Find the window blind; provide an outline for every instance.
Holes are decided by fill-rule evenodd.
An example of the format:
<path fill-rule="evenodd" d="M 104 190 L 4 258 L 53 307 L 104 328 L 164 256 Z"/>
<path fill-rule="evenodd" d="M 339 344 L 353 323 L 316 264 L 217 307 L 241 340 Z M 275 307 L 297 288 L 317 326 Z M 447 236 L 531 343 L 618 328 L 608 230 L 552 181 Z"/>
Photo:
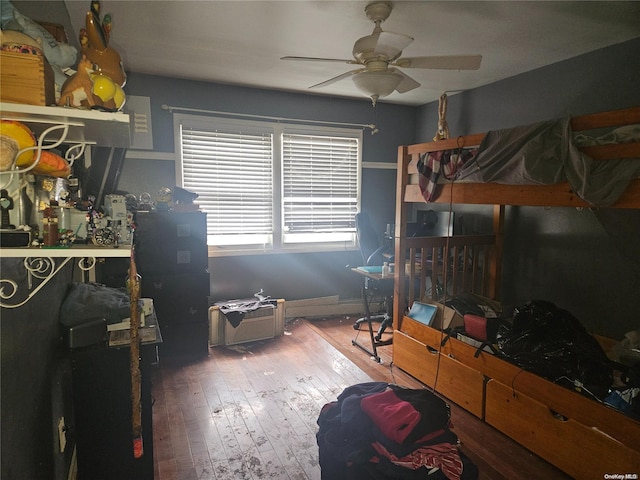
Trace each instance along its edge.
<path fill-rule="evenodd" d="M 176 175 L 183 187 L 198 194 L 197 202 L 207 214 L 208 244 L 219 246 L 237 246 L 243 249 L 257 247 L 261 249 L 339 248 L 355 245 L 355 216 L 360 202 L 361 132 L 356 130 L 304 126 L 187 115 L 175 115 L 176 141 L 181 150 Z"/>
<path fill-rule="evenodd" d="M 331 240 L 326 234 L 332 234 L 334 241 L 338 237 L 349 237 L 354 230 L 354 220 L 358 205 L 358 173 L 359 169 L 358 154 L 358 139 L 340 136 L 306 135 L 283 133 L 282 140 L 283 184 L 282 182 L 283 220 L 285 241 L 315 241 Z"/>
<path fill-rule="evenodd" d="M 194 128 L 183 125 L 181 133 L 182 141 L 182 172 L 184 188 L 198 193 L 198 202 L 207 213 L 208 236 L 211 243 L 218 245 L 271 243 L 273 232 L 273 154 L 271 133 L 236 128 L 208 130 Z"/>

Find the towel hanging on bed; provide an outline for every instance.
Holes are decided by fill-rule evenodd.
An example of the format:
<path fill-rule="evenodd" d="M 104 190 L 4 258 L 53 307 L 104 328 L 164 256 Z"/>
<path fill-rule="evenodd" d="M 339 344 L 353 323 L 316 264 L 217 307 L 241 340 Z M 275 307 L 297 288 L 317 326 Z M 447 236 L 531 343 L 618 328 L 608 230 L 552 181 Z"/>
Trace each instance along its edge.
<path fill-rule="evenodd" d="M 476 155 L 478 149 L 457 149 L 455 150 L 447 150 L 432 152 L 421 154 L 417 164 L 417 168 L 420 174 L 419 179 L 419 185 L 423 196 L 427 202 L 432 201 L 435 196 L 435 192 L 440 176 L 443 175 L 445 179 L 450 180 L 454 179 L 458 171 L 471 159 Z"/>

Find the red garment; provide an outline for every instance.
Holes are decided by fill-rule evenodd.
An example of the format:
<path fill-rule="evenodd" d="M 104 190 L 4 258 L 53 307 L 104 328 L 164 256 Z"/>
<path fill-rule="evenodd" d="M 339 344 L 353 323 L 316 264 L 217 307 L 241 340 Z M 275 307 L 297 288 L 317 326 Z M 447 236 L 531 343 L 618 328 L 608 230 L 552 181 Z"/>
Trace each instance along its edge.
<path fill-rule="evenodd" d="M 460 480 L 463 470 L 463 464 L 457 446 L 447 443 L 425 446 L 418 448 L 409 454 L 400 458 L 391 453 L 379 442 L 372 443 L 372 445 L 376 451 L 396 465 L 414 470 L 416 470 L 422 467 L 429 468 L 439 468 L 445 475 L 449 479 Z"/>
<path fill-rule="evenodd" d="M 421 416 L 411 403 L 402 400 L 398 398 L 393 390 L 388 390 L 384 392 L 364 397 L 361 401 L 361 408 L 381 431 L 388 438 L 401 445 L 406 438 L 413 430 L 420 420 Z"/>

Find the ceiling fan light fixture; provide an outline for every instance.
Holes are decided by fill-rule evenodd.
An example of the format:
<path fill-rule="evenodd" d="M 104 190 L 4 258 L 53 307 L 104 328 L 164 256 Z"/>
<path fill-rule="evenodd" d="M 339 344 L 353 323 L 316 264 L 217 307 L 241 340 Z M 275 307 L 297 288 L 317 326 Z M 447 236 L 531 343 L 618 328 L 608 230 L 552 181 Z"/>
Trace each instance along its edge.
<path fill-rule="evenodd" d="M 381 25 L 389 16 L 393 7 L 392 2 L 375 0 L 367 4 L 365 11 L 366 15 L 375 25 L 372 34 L 357 39 L 352 50 L 353 60 L 329 58 L 286 56 L 281 58 L 288 60 L 302 60 L 345 63 L 360 66 L 360 67 L 311 86 L 309 88 L 327 87 L 350 76 L 358 89 L 372 100 L 374 108 L 378 99 L 388 96 L 395 91 L 402 94 L 420 87 L 421 84 L 403 72 L 403 68 L 453 70 L 478 70 L 482 59 L 482 55 L 457 55 L 418 57 L 402 57 L 403 50 L 414 41 L 413 37 L 405 34 L 383 31 Z"/>
<path fill-rule="evenodd" d="M 365 71 L 352 76 L 353 81 L 357 88 L 368 96 L 371 97 L 380 98 L 385 97 L 391 94 L 401 82 L 403 78 L 401 74 L 394 72 L 385 72 Z"/>

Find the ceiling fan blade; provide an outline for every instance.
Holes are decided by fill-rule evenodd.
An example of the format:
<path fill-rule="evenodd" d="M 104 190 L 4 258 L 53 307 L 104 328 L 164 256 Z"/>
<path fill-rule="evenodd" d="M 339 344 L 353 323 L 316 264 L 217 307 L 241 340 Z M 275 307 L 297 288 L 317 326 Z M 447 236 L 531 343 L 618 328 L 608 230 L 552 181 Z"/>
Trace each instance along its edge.
<path fill-rule="evenodd" d="M 351 59 L 348 60 L 346 59 L 322 58 L 314 57 L 287 56 L 283 56 L 285 57 L 281 57 L 281 60 L 305 61 L 312 61 L 331 62 L 335 62 L 351 64 L 358 63 Z"/>
<path fill-rule="evenodd" d="M 387 57 L 391 61 L 398 57 L 402 52 L 402 50 L 408 46 L 414 39 L 409 36 L 401 34 L 383 31 L 379 33 L 379 35 L 373 53 L 377 55 L 382 55 Z"/>
<path fill-rule="evenodd" d="M 438 69 L 461 70 L 475 70 L 479 69 L 482 59 L 482 55 L 454 55 L 450 56 L 434 56 L 424 57 L 402 58 L 399 59 L 392 65 L 403 68 L 415 68 Z"/>
<path fill-rule="evenodd" d="M 342 74 L 317 84 L 311 86 L 308 88 L 318 88 L 327 86 L 356 74 L 365 71 L 365 69 L 357 69 Z"/>
<path fill-rule="evenodd" d="M 400 93 L 404 93 L 419 87 L 422 85 L 401 71 L 394 69 L 389 69 L 389 70 L 400 74 L 403 78 L 396 88 L 395 90 Z"/>

